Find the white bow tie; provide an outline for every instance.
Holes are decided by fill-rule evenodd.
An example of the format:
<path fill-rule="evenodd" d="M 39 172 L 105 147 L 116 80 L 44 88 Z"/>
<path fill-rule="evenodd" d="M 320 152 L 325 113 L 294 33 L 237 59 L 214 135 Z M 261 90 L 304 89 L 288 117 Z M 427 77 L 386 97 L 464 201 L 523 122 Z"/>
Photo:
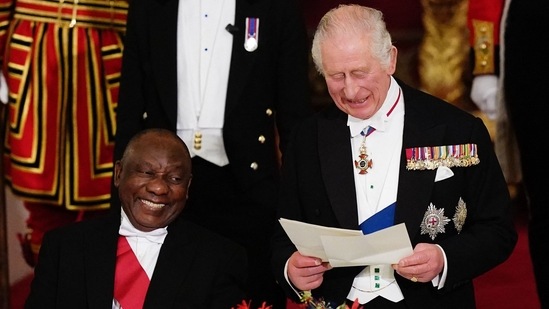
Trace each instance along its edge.
<path fill-rule="evenodd" d="M 119 230 L 119 234 L 126 237 L 138 237 L 145 238 L 150 241 L 156 243 L 163 244 L 164 239 L 167 234 L 167 228 L 159 228 L 149 232 L 144 232 L 137 229 L 132 225 L 127 217 L 123 213 L 121 223 Z"/>
<path fill-rule="evenodd" d="M 349 121 L 348 124 L 350 129 L 351 137 L 354 137 L 359 136 L 362 131 L 368 127 L 371 122 L 372 121 L 367 120 L 363 120 L 359 121 L 353 120 L 354 121 Z"/>

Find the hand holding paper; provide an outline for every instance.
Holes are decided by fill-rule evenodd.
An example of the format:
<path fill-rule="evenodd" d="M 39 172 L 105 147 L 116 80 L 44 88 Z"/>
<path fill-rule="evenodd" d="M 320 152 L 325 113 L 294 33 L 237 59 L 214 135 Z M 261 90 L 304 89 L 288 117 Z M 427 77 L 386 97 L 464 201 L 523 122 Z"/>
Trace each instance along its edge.
<path fill-rule="evenodd" d="M 290 239 L 294 244 L 302 255 L 318 257 L 325 261 L 329 262 L 333 267 L 354 266 L 361 266 L 373 264 L 393 264 L 398 262 L 402 258 L 412 254 L 413 249 L 404 224 L 402 223 L 364 236 L 361 231 L 326 227 L 317 225 L 309 224 L 298 221 L 281 218 L 279 221 Z"/>

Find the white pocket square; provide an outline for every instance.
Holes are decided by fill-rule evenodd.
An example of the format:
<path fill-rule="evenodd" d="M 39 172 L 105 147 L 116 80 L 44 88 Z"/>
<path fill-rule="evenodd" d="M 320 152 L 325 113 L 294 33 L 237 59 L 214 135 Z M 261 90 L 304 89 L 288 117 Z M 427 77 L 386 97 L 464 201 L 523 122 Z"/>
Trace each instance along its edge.
<path fill-rule="evenodd" d="M 435 182 L 441 181 L 451 177 L 454 175 L 453 171 L 449 168 L 445 166 L 439 166 L 437 169 L 436 173 Z"/>

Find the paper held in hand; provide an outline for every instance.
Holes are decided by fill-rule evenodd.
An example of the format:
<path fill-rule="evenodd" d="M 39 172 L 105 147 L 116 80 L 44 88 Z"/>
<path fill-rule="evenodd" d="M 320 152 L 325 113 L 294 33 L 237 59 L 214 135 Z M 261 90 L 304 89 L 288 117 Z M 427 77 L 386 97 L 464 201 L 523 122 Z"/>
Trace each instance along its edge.
<path fill-rule="evenodd" d="M 374 264 L 395 264 L 402 258 L 411 255 L 413 251 L 409 237 L 404 223 L 392 226 L 364 236 L 361 231 L 327 227 L 281 218 L 279 221 L 290 239 L 294 244 L 302 255 L 311 256 L 321 258 L 324 262 L 328 262 L 334 267 L 357 266 L 362 266 Z"/>

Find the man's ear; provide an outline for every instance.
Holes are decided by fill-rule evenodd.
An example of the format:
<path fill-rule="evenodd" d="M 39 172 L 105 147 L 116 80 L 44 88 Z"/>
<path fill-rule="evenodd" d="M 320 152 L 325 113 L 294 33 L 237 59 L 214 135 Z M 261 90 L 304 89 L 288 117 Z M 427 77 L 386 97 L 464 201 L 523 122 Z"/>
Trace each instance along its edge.
<path fill-rule="evenodd" d="M 189 190 L 192 180 L 192 175 L 188 182 L 187 186 L 187 190 L 186 197 L 188 200 L 189 196 Z"/>
<path fill-rule="evenodd" d="M 122 170 L 122 164 L 120 160 L 119 160 L 115 162 L 113 179 L 114 185 L 117 189 L 119 186 L 120 181 L 120 177 Z"/>
<path fill-rule="evenodd" d="M 395 73 L 396 71 L 397 59 L 398 51 L 396 47 L 394 46 L 392 46 L 390 53 L 391 56 L 389 57 L 391 58 L 390 63 L 388 70 L 389 71 L 388 74 L 391 75 Z"/>

